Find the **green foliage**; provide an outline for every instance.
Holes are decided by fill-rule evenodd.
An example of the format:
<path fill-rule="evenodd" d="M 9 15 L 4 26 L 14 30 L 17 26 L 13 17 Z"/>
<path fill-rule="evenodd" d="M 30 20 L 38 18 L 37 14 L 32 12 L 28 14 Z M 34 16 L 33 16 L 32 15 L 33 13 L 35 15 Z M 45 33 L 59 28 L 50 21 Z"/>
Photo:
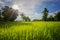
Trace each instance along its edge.
<path fill-rule="evenodd" d="M 24 21 L 31 21 L 29 17 L 27 15 L 26 17 L 24 13 L 22 13 L 21 16 Z"/>
<path fill-rule="evenodd" d="M 2 16 L 4 17 L 3 20 L 6 21 L 13 21 L 17 18 L 18 12 L 18 11 L 13 9 L 8 6 L 6 6 L 2 8 Z"/>
<path fill-rule="evenodd" d="M 54 18 L 51 14 L 47 19 L 47 21 L 54 21 Z"/>
<path fill-rule="evenodd" d="M 42 20 L 36 19 L 32 20 L 35 21 L 40 21 Z"/>
<path fill-rule="evenodd" d="M 44 8 L 42 20 L 45 21 L 47 21 L 48 12 L 47 8 Z"/>
<path fill-rule="evenodd" d="M 0 22 L 1 20 L 1 9 L 0 11 Z"/>
<path fill-rule="evenodd" d="M 54 19 L 55 17 L 55 21 L 60 21 L 60 11 L 56 13 Z"/>
<path fill-rule="evenodd" d="M 1 28 L 0 29 L 0 40 L 60 40 L 60 22 L 0 22 L 0 27 L 2 26 L 4 26 Z M 4 27 L 5 27 L 6 28 L 2 28 Z M 9 26 L 10 26 L 10 27 L 9 28 Z"/>
<path fill-rule="evenodd" d="M 3 19 L 1 9 L 0 12 L 0 21 L 4 20 Z"/>
<path fill-rule="evenodd" d="M 29 17 L 28 16 L 26 17 L 27 21 L 31 21 Z"/>

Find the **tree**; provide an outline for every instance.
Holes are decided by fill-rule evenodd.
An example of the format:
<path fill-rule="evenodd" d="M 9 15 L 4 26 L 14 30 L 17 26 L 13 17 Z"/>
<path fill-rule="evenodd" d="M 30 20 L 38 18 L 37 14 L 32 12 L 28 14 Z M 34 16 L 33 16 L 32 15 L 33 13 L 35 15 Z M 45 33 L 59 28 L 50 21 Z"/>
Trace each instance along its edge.
<path fill-rule="evenodd" d="M 22 13 L 21 16 L 24 21 L 31 21 L 29 17 L 27 15 L 26 17 L 24 13 Z"/>
<path fill-rule="evenodd" d="M 47 8 L 44 8 L 42 20 L 45 21 L 47 21 L 48 12 Z"/>
<path fill-rule="evenodd" d="M 47 21 L 54 21 L 54 18 L 51 14 L 47 19 Z"/>
<path fill-rule="evenodd" d="M 1 20 L 1 9 L 0 11 L 0 22 Z"/>
<path fill-rule="evenodd" d="M 27 21 L 31 21 L 29 17 L 28 16 L 26 17 Z"/>
<path fill-rule="evenodd" d="M 24 22 L 25 20 L 25 16 L 23 12 L 22 14 L 20 14 L 23 20 Z"/>
<path fill-rule="evenodd" d="M 2 21 L 3 20 L 2 15 L 1 9 L 0 11 L 0 21 Z"/>
<path fill-rule="evenodd" d="M 42 20 L 36 19 L 32 20 L 35 21 L 40 21 Z"/>
<path fill-rule="evenodd" d="M 60 21 L 60 11 L 56 13 L 54 19 L 55 17 L 55 21 Z"/>
<path fill-rule="evenodd" d="M 4 6 L 6 7 L 2 8 L 2 15 L 4 18 L 3 17 L 4 21 L 13 21 L 17 18 L 18 14 L 18 10 L 15 10 L 9 7 L 10 6 Z"/>

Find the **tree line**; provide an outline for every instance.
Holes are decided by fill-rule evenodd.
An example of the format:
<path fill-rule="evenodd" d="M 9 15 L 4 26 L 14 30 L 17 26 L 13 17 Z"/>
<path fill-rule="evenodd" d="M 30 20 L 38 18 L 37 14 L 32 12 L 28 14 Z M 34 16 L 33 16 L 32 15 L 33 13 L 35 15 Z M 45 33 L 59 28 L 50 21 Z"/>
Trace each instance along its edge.
<path fill-rule="evenodd" d="M 58 11 L 58 12 L 53 15 L 55 16 L 51 15 L 48 17 L 48 12 L 49 12 L 47 8 L 44 8 L 42 19 L 42 21 L 60 21 L 60 11 Z"/>
<path fill-rule="evenodd" d="M 4 7 L 0 9 L 0 21 L 13 21 L 17 18 L 18 14 L 18 10 L 16 9 L 14 9 L 8 6 L 4 6 Z M 30 18 L 23 13 L 20 14 L 24 22 L 25 21 L 31 21 Z"/>
<path fill-rule="evenodd" d="M 47 8 L 44 8 L 43 13 L 42 19 L 38 20 L 39 19 L 32 20 L 35 21 L 60 21 L 60 11 L 56 12 L 56 13 L 53 14 L 55 15 L 49 15 L 51 16 L 48 15 L 49 11 Z M 49 16 L 49 17 L 48 18 L 48 16 Z"/>
<path fill-rule="evenodd" d="M 18 10 L 16 10 L 8 6 L 5 6 L 1 8 L 0 11 L 0 21 L 13 21 L 17 18 L 18 14 Z M 48 17 L 49 10 L 46 8 L 44 8 L 43 13 L 42 19 L 38 19 L 40 20 L 36 19 L 32 20 L 35 21 L 60 21 L 59 17 L 60 19 L 60 11 L 56 13 L 55 12 L 55 16 L 51 15 Z M 20 14 L 24 22 L 25 21 L 31 21 L 31 19 L 23 13 Z"/>

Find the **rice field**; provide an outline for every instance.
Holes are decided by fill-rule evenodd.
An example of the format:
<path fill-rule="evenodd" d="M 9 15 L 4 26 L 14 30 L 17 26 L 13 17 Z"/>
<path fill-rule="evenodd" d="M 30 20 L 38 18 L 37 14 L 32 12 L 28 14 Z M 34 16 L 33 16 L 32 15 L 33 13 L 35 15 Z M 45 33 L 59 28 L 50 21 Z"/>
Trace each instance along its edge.
<path fill-rule="evenodd" d="M 0 22 L 0 40 L 60 40 L 60 22 Z"/>

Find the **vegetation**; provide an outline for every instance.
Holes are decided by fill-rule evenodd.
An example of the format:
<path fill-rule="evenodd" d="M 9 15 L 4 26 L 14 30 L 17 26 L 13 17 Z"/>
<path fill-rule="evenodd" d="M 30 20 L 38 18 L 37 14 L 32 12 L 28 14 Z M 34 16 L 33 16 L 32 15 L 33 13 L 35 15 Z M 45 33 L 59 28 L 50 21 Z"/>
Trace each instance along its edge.
<path fill-rule="evenodd" d="M 47 21 L 54 21 L 54 18 L 51 14 L 47 19 Z"/>
<path fill-rule="evenodd" d="M 1 13 L 1 9 L 0 12 L 0 22 L 2 20 Z"/>
<path fill-rule="evenodd" d="M 47 18 L 47 21 L 60 21 L 60 12 L 59 10 L 56 14 L 55 12 L 55 16 L 49 15 L 51 16 Z"/>
<path fill-rule="evenodd" d="M 18 10 L 15 10 L 7 6 L 6 6 L 2 8 L 1 7 L 0 14 L 0 40 L 60 40 L 60 22 L 45 22 L 48 21 L 60 21 L 59 17 L 60 19 L 60 12 L 57 12 L 55 15 L 55 16 L 50 15 L 48 18 L 48 12 L 49 12 L 47 8 L 45 8 L 43 12 L 43 16 L 41 20 L 39 19 L 35 19 L 32 21 L 40 21 L 38 22 L 27 22 L 32 20 L 31 19 L 23 13 L 21 14 L 20 14 L 23 20 L 24 21 L 26 22 L 11 22 L 13 21 L 17 18 L 18 14 Z M 7 22 L 4 22 L 5 21 Z M 10 22 L 9 23 L 9 21 L 10 21 Z M 40 22 L 41 21 L 43 22 Z"/>
<path fill-rule="evenodd" d="M 45 21 L 47 21 L 48 12 L 47 8 L 44 8 L 42 20 Z"/>
<path fill-rule="evenodd" d="M 56 13 L 54 19 L 55 17 L 55 21 L 60 21 L 60 11 Z"/>
<path fill-rule="evenodd" d="M 0 24 L 0 40 L 60 40 L 60 22 L 3 22 L 1 23 Z M 3 27 L 2 28 L 2 26 L 3 26 Z"/>
<path fill-rule="evenodd" d="M 35 21 L 40 21 L 42 20 L 36 19 L 32 20 Z"/>
<path fill-rule="evenodd" d="M 22 13 L 21 16 L 24 21 L 31 21 L 29 17 L 27 15 L 26 17 L 24 13 Z"/>
<path fill-rule="evenodd" d="M 0 20 L 2 15 L 3 17 L 3 21 L 13 21 L 17 18 L 18 14 L 18 10 L 15 10 L 9 7 L 10 6 L 6 6 L 2 8 L 1 9 L 2 12 L 0 12 Z"/>
<path fill-rule="evenodd" d="M 0 9 L 0 21 L 13 21 L 17 18 L 18 14 L 18 10 L 13 9 L 8 6 L 4 6 L 4 7 Z M 60 11 L 56 13 L 55 12 L 55 16 L 51 15 L 50 16 L 49 18 L 48 16 L 48 12 L 49 12 L 47 8 L 44 8 L 43 13 L 42 19 L 35 19 L 37 20 L 34 19 L 33 21 L 60 21 L 59 17 L 60 19 Z M 31 19 L 23 13 L 20 14 L 24 22 L 25 21 L 31 21 Z"/>

